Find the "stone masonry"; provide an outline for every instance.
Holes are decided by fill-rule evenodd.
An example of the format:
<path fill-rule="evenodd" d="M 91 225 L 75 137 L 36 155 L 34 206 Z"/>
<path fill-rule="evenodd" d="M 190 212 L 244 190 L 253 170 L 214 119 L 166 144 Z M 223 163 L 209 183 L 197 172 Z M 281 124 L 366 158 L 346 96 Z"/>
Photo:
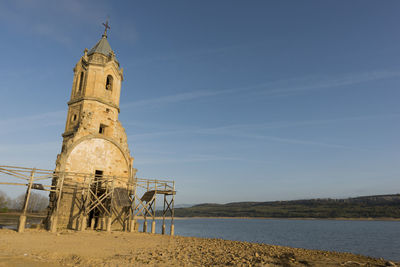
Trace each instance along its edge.
<path fill-rule="evenodd" d="M 136 171 L 133 167 L 133 157 L 131 157 L 127 142 L 127 136 L 123 127 L 118 119 L 121 85 L 123 78 L 123 71 L 110 46 L 107 39 L 107 32 L 105 31 L 102 37 L 94 47 L 90 50 L 85 49 L 84 53 L 74 68 L 74 75 L 70 100 L 68 104 L 68 111 L 61 152 L 57 157 L 55 172 L 61 172 L 90 173 L 88 174 L 100 173 L 105 176 L 117 176 L 121 178 L 116 182 L 116 186 L 124 187 L 124 183 L 135 176 Z M 79 199 L 82 190 L 78 186 L 72 187 L 68 185 L 84 182 L 82 177 L 66 178 L 65 184 L 58 209 L 58 228 L 78 228 L 80 214 Z M 55 205 L 55 197 L 50 196 L 50 208 Z M 57 184 L 56 177 L 52 183 Z"/>

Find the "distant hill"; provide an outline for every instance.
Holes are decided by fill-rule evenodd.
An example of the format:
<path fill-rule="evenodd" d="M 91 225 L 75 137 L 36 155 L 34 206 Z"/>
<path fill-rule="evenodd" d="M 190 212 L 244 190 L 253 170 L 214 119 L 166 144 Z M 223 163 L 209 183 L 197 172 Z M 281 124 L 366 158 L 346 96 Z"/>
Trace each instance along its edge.
<path fill-rule="evenodd" d="M 394 194 L 390 195 L 384 195 L 366 196 L 343 199 L 311 199 L 287 201 L 257 202 L 239 202 L 224 204 L 214 204 L 210 203 L 195 205 L 191 207 L 175 209 L 175 216 L 180 217 L 259 217 L 282 218 L 400 218 L 400 194 Z"/>

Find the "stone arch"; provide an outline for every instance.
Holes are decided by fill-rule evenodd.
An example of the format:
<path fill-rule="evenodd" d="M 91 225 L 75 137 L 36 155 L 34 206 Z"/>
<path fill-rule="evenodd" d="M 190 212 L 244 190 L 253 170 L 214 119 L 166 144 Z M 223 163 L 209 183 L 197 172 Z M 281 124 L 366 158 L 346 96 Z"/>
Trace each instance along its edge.
<path fill-rule="evenodd" d="M 112 75 L 107 75 L 106 80 L 106 84 L 105 89 L 111 91 L 113 90 L 113 87 L 114 79 Z"/>
<path fill-rule="evenodd" d="M 84 73 L 82 70 L 79 75 L 79 82 L 77 87 L 78 87 L 77 91 L 78 93 L 82 93 L 83 89 L 82 91 L 83 87 L 84 79 Z"/>
<path fill-rule="evenodd" d="M 130 158 L 120 145 L 112 139 L 102 135 L 94 134 L 96 135 L 88 135 L 81 138 L 74 142 L 67 148 L 67 152 L 64 157 L 61 158 L 60 163 L 60 171 L 65 171 L 67 166 L 67 162 L 74 150 L 81 144 L 86 141 L 88 141 L 96 139 L 102 140 L 108 142 L 114 146 L 121 154 L 122 155 L 126 165 L 128 173 L 125 175 L 130 178 L 131 178 L 132 172 L 131 168 L 132 170 L 131 162 Z"/>

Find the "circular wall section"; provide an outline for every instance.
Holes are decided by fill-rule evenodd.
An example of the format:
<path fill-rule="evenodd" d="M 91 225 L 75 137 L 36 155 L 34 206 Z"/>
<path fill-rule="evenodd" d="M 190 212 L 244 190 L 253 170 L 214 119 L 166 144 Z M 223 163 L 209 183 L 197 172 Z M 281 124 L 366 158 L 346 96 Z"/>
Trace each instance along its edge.
<path fill-rule="evenodd" d="M 103 175 L 107 175 L 127 177 L 129 176 L 129 166 L 122 151 L 115 144 L 108 140 L 100 138 L 91 138 L 82 141 L 75 146 L 68 156 L 65 166 L 65 172 L 71 172 L 88 173 L 93 174 L 97 171 L 102 171 Z"/>

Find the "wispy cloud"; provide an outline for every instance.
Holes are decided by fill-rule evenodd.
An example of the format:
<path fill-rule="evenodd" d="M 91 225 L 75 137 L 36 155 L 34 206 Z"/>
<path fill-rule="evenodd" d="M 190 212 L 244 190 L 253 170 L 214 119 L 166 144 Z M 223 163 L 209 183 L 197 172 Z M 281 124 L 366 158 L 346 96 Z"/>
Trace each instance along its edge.
<path fill-rule="evenodd" d="M 166 164 L 179 163 L 177 164 L 186 163 L 191 163 L 209 161 L 247 161 L 241 157 L 229 157 L 225 156 L 207 155 L 193 155 L 189 154 L 182 158 L 183 157 L 170 156 L 161 158 L 157 157 L 141 157 L 137 160 L 134 162 L 139 165 L 156 164 Z"/>
<path fill-rule="evenodd" d="M 180 130 L 162 131 L 149 132 L 143 133 L 130 135 L 127 137 L 131 139 L 146 138 L 151 138 L 163 136 L 172 135 L 191 134 L 200 133 L 200 130 L 192 130 L 188 129 L 186 130 L 182 129 L 178 129 Z"/>
<path fill-rule="evenodd" d="M 120 104 L 122 108 L 137 107 L 149 107 L 165 105 L 188 101 L 220 95 L 224 95 L 251 91 L 259 95 L 264 95 L 270 97 L 295 95 L 305 93 L 312 91 L 323 90 L 348 86 L 373 81 L 386 79 L 400 77 L 400 71 L 384 71 L 376 71 L 352 74 L 348 74 L 336 77 L 332 77 L 314 76 L 266 82 L 248 86 L 228 89 L 200 90 L 179 93 L 170 95 L 147 99 L 129 102 Z"/>
<path fill-rule="evenodd" d="M 45 142 L 43 143 L 25 144 L 19 143 L 21 144 L 0 144 L 0 151 L 3 155 L 14 154 L 18 154 L 22 156 L 23 154 L 28 153 L 34 153 L 38 154 L 39 152 L 42 153 L 46 153 L 50 151 L 56 151 L 60 150 L 60 142 Z"/>
<path fill-rule="evenodd" d="M 296 79 L 286 81 L 282 81 L 289 84 L 282 86 L 278 84 L 273 87 L 267 87 L 265 91 L 259 92 L 266 95 L 290 95 L 287 93 L 303 93 L 309 91 L 321 90 L 340 87 L 359 84 L 362 83 L 379 80 L 391 78 L 400 77 L 400 71 L 389 71 L 383 70 L 381 71 L 374 71 L 361 73 L 347 74 L 340 77 L 323 77 L 319 76 L 311 77 L 307 77 L 301 78 L 296 81 Z"/>
<path fill-rule="evenodd" d="M 61 125 L 65 123 L 66 111 L 60 111 L 47 112 L 25 116 L 16 117 L 7 119 L 0 120 L 0 130 L 1 128 L 0 134 L 10 133 L 22 130 L 27 129 L 31 130 L 36 127 L 41 127 L 53 125 Z"/>
<path fill-rule="evenodd" d="M 236 52 L 237 50 L 244 49 L 248 50 L 260 46 L 264 46 L 268 41 L 258 41 L 260 42 L 243 43 L 235 44 L 227 46 L 218 47 L 205 49 L 201 49 L 185 51 L 180 51 L 180 52 L 167 55 L 161 55 L 149 58 L 142 59 L 138 59 L 132 64 L 133 68 L 134 66 L 140 67 L 147 64 L 150 64 L 161 61 L 167 61 L 181 59 L 195 58 L 213 55 L 223 54 L 227 52 Z"/>
<path fill-rule="evenodd" d="M 291 127 L 298 127 L 314 125 L 319 125 L 339 123 L 350 121 L 359 121 L 366 120 L 399 118 L 400 114 L 393 113 L 395 114 L 385 114 L 371 115 L 347 117 L 341 118 L 318 120 L 291 121 L 251 124 L 239 124 L 227 125 L 218 127 L 200 128 L 176 127 L 167 131 L 156 131 L 131 135 L 128 138 L 132 140 L 143 139 L 152 139 L 165 136 L 190 135 L 218 135 L 252 139 L 256 139 L 276 142 L 293 144 L 304 145 L 321 146 L 335 148 L 366 150 L 345 145 L 297 139 L 293 138 L 285 138 L 277 136 L 272 136 L 264 134 L 257 134 L 256 132 L 268 129 L 275 129 Z M 164 129 L 166 128 L 161 126 L 160 128 Z"/>
<path fill-rule="evenodd" d="M 211 128 L 209 129 L 200 129 L 196 131 L 174 131 L 153 133 L 134 135 L 129 136 L 129 139 L 134 140 L 141 137 L 149 138 L 153 138 L 157 136 L 176 134 L 201 134 L 216 135 L 236 137 L 240 138 L 253 139 L 293 144 L 302 145 L 307 145 L 327 147 L 334 148 L 351 149 L 360 150 L 366 150 L 344 145 L 321 142 L 290 138 L 285 138 L 260 134 L 245 133 L 236 131 L 228 130 L 223 130 L 220 128 Z"/>
<path fill-rule="evenodd" d="M 98 23 L 105 18 L 111 7 L 105 1 L 90 1 L 68 0 L 55 1 L 43 0 L 32 1 L 22 0 L 8 1 L 0 1 L 0 20 L 6 26 L 24 33 L 33 34 L 44 37 L 50 38 L 62 44 L 68 45 L 73 42 L 72 37 L 67 33 L 72 33 L 76 31 L 76 27 L 84 25 Z"/>
<path fill-rule="evenodd" d="M 338 144 L 327 143 L 323 142 L 319 142 L 306 140 L 291 138 L 285 138 L 273 136 L 264 135 L 260 134 L 253 134 L 233 133 L 225 133 L 228 135 L 234 136 L 236 137 L 249 138 L 269 141 L 285 143 L 301 145 L 307 145 L 318 146 L 334 148 L 346 149 L 357 150 L 364 150 L 366 149 L 361 149 L 349 146 Z"/>
<path fill-rule="evenodd" d="M 338 118 L 328 119 L 315 120 L 291 121 L 282 121 L 262 123 L 248 124 L 238 124 L 228 125 L 212 128 L 207 129 L 203 129 L 204 133 L 212 133 L 213 131 L 226 130 L 244 129 L 248 130 L 261 129 L 275 129 L 293 127 L 297 127 L 315 125 L 331 124 L 336 123 L 340 123 L 350 121 L 358 121 L 380 119 L 386 119 L 399 118 L 400 114 L 396 113 L 391 113 L 389 114 L 379 114 L 373 115 L 355 116 Z"/>
<path fill-rule="evenodd" d="M 225 125 L 217 127 L 201 128 L 196 128 L 182 127 L 177 126 L 171 127 L 171 125 L 166 126 L 162 125 L 157 125 L 161 129 L 170 128 L 170 130 L 166 131 L 156 131 L 144 133 L 129 135 L 129 138 L 145 138 L 149 137 L 151 138 L 159 136 L 183 134 L 222 134 L 242 130 L 250 131 L 268 129 L 275 129 L 293 127 L 297 127 L 315 125 L 331 124 L 336 123 L 340 123 L 350 121 L 358 121 L 378 119 L 386 119 L 399 118 L 400 114 L 394 113 L 389 114 L 381 114 L 360 116 L 356 116 L 339 118 L 316 120 L 290 121 L 284 121 L 260 123 L 246 124 L 237 124 Z M 140 123 L 133 123 L 136 125 L 143 125 Z M 152 123 L 151 127 L 155 127 L 156 125 Z"/>
<path fill-rule="evenodd" d="M 186 101 L 213 96 L 232 93 L 248 89 L 246 88 L 238 88 L 236 89 L 218 90 L 214 91 L 208 90 L 203 90 L 193 91 L 181 93 L 160 97 L 142 100 L 130 102 L 125 103 L 121 104 L 121 108 L 135 107 L 139 107 L 157 105 L 164 105 L 176 103 Z"/>

